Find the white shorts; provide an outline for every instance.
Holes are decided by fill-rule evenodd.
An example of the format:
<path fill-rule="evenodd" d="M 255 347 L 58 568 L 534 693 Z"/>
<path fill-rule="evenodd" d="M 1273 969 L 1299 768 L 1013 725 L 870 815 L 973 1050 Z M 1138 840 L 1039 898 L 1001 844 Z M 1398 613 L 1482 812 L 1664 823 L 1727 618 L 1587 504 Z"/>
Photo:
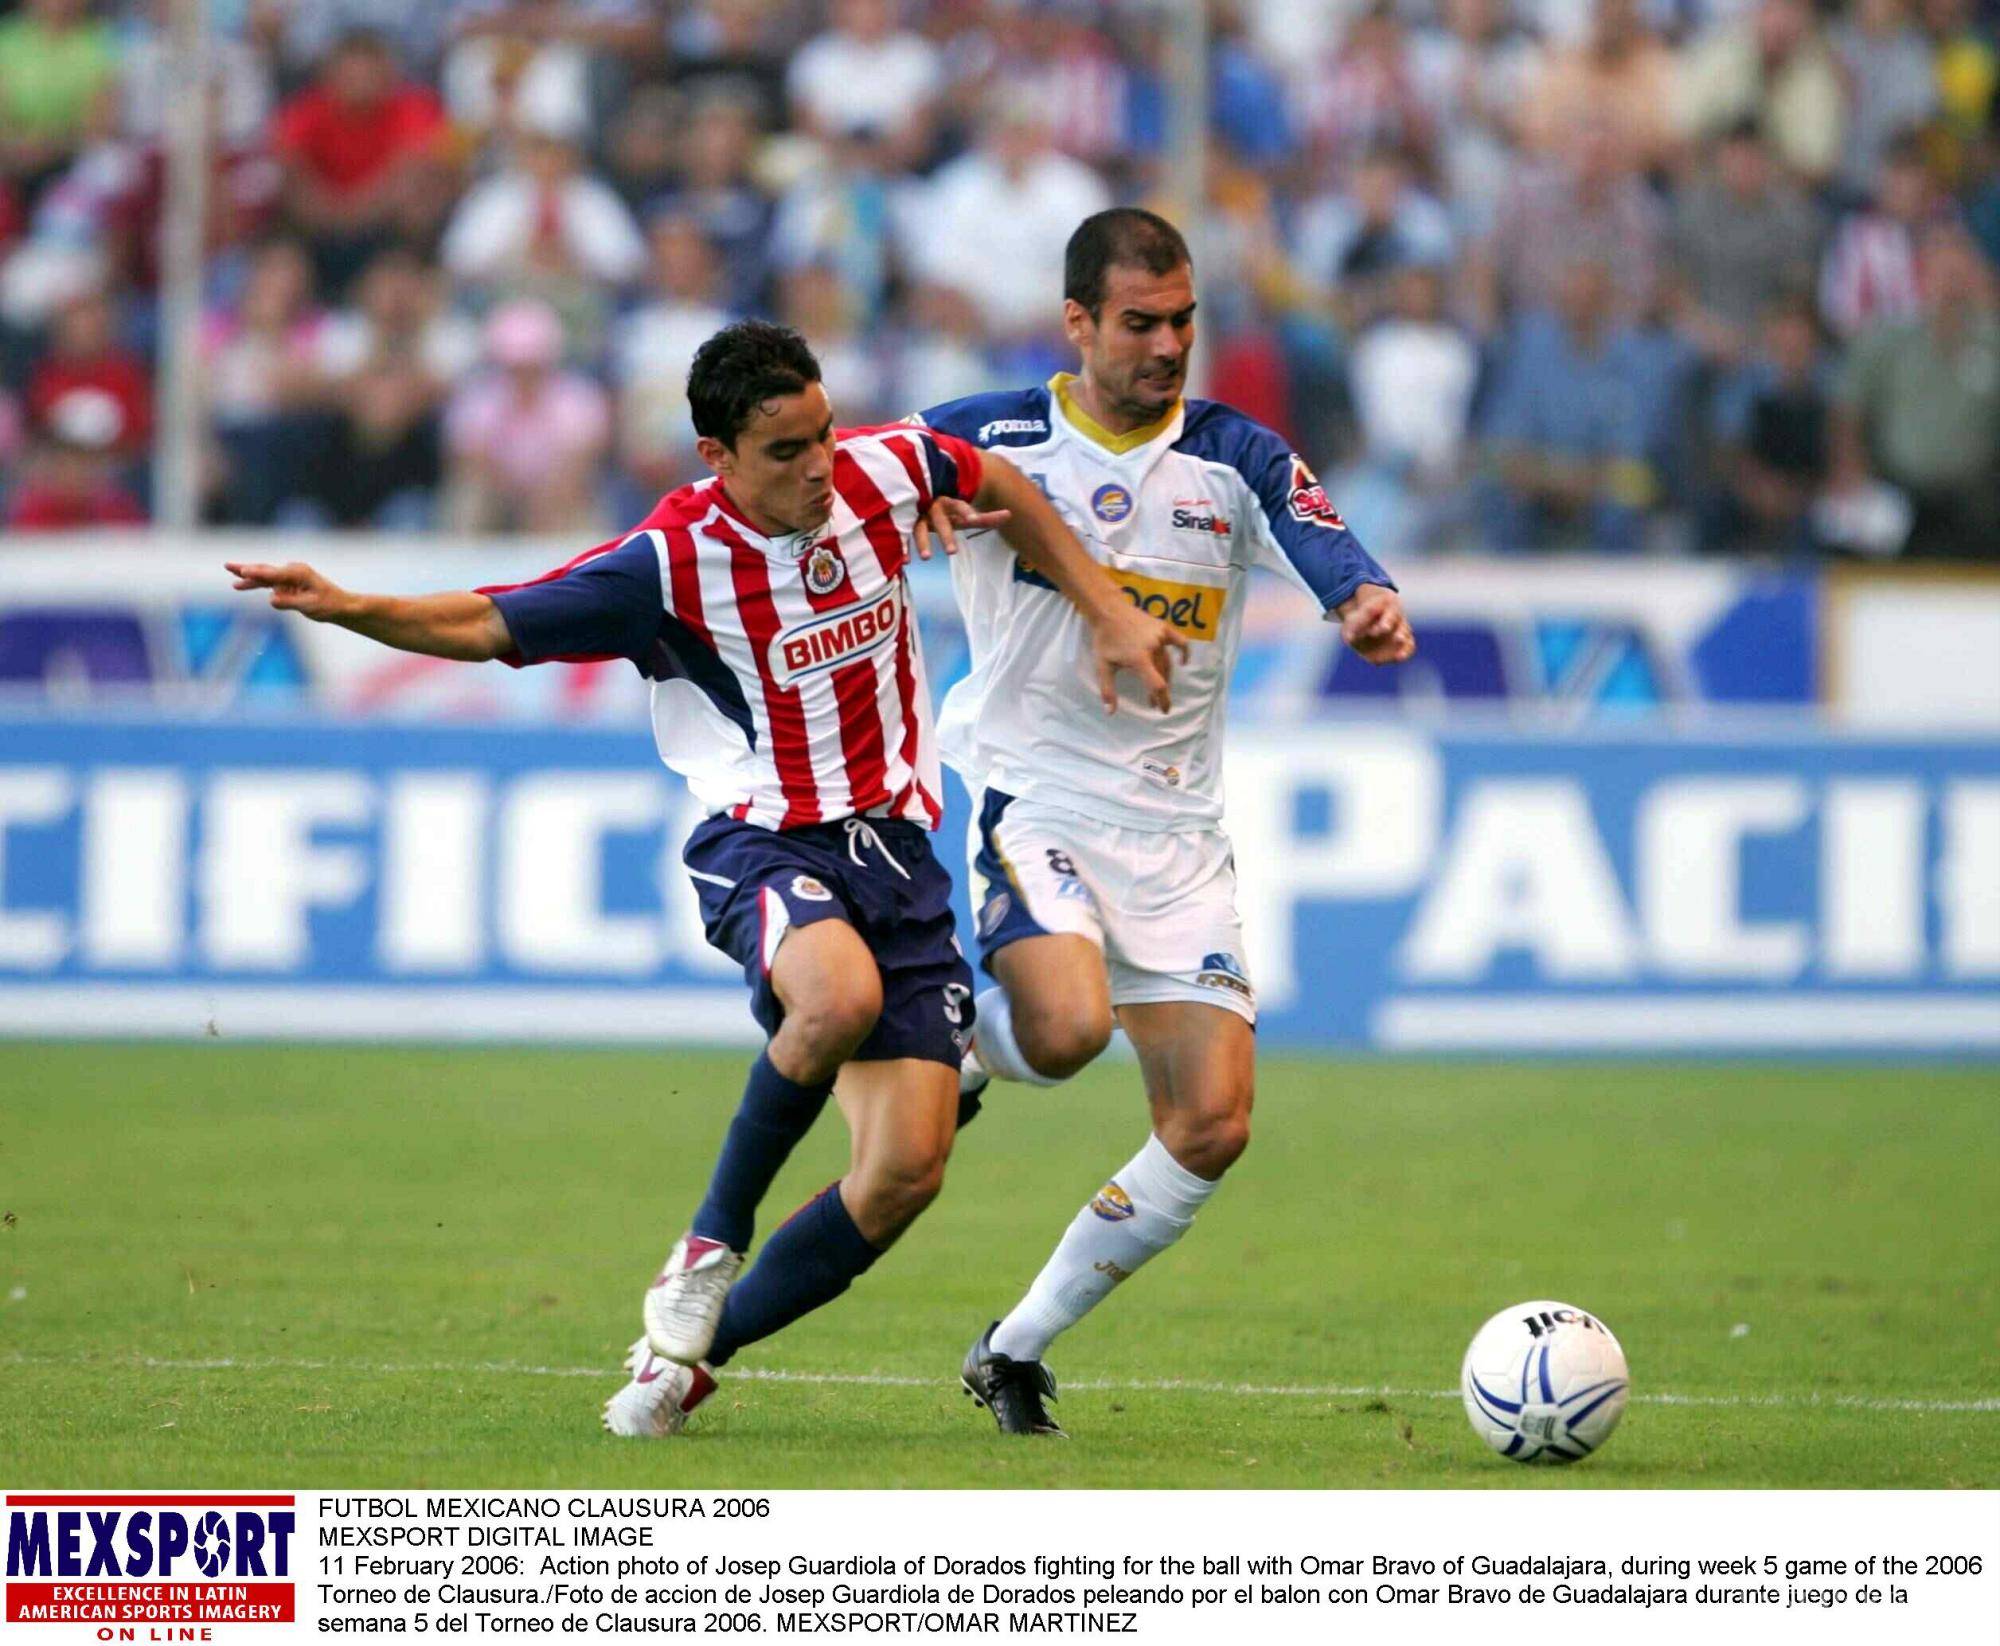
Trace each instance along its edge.
<path fill-rule="evenodd" d="M 1245 966 L 1231 843 L 1220 829 L 1184 832 L 1147 831 L 1118 826 L 990 789 L 983 791 L 969 833 L 973 902 L 982 963 L 1019 938 L 1051 934 L 1083 935 L 1104 950 L 1113 1005 L 1187 1001 L 1218 1006 L 1256 1023 L 1255 994 Z"/>

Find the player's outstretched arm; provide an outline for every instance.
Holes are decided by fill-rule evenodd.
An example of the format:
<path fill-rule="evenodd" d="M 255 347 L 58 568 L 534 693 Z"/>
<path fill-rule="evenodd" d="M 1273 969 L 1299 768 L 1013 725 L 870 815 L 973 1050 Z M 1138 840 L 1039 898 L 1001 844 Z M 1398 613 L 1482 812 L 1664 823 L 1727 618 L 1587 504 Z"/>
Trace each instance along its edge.
<path fill-rule="evenodd" d="M 277 564 L 225 562 L 238 591 L 268 589 L 272 608 L 297 612 L 315 622 L 333 623 L 395 649 L 459 660 L 484 661 L 497 659 L 513 649 L 509 631 L 493 599 L 466 590 L 411 598 L 351 592 L 340 587 L 305 563 Z"/>
<path fill-rule="evenodd" d="M 1168 624 L 1139 611 L 1075 537 L 1037 486 L 1005 459 L 987 451 L 981 484 L 973 502 L 979 510 L 1007 512 L 999 531 L 1023 563 L 1046 578 L 1075 605 L 1091 629 L 1097 662 L 1100 694 L 1108 713 L 1117 711 L 1116 671 L 1131 668 L 1139 677 L 1154 707 L 1164 712 L 1170 707 L 1171 650 L 1188 656 L 1188 642 Z"/>

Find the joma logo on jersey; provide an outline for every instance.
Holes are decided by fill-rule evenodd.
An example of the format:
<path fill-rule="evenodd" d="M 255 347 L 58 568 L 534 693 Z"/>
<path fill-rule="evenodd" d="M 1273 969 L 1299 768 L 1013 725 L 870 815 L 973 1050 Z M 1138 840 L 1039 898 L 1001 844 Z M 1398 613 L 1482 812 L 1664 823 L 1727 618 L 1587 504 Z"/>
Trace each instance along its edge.
<path fill-rule="evenodd" d="M 789 683 L 803 676 L 840 665 L 868 654 L 897 633 L 901 611 L 900 589 L 893 586 L 871 602 L 829 614 L 781 633 L 770 644 L 771 673 L 782 683 Z"/>
<path fill-rule="evenodd" d="M 1214 641 L 1225 598 L 1225 591 L 1216 587 L 1151 579 L 1123 569 L 1113 569 L 1112 575 L 1129 600 L 1143 612 L 1163 620 L 1191 640 Z"/>
<path fill-rule="evenodd" d="M 1017 434 L 1048 434 L 1048 425 L 1045 421 L 1033 419 L 997 419 L 980 426 L 977 438 L 979 444 L 986 445 L 999 436 Z"/>
<path fill-rule="evenodd" d="M 293 1510 L 141 1509 L 84 1507 L 75 1509 L 10 1509 L 7 1542 L 7 1578 L 110 1579 L 200 1577 L 265 1578 L 289 1576 L 289 1550 L 297 1519 Z"/>

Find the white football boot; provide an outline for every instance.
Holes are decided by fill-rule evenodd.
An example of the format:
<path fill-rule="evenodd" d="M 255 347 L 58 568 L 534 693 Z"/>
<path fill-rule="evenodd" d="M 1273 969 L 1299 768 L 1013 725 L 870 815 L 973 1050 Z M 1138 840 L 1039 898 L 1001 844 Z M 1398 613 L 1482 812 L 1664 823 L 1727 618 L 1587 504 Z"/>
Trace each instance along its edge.
<path fill-rule="evenodd" d="M 663 1358 L 691 1367 L 701 1361 L 711 1348 L 728 1292 L 744 1263 L 744 1255 L 715 1240 L 689 1234 L 676 1243 L 663 1268 L 645 1296 L 643 1315 L 647 1337 L 653 1351 Z"/>
<path fill-rule="evenodd" d="M 614 1435 L 638 1438 L 663 1438 L 681 1432 L 690 1414 L 716 1389 L 716 1379 L 707 1365 L 685 1366 L 655 1356 L 644 1337 L 633 1345 L 624 1363 L 631 1379 L 604 1403 L 601 1426 Z"/>

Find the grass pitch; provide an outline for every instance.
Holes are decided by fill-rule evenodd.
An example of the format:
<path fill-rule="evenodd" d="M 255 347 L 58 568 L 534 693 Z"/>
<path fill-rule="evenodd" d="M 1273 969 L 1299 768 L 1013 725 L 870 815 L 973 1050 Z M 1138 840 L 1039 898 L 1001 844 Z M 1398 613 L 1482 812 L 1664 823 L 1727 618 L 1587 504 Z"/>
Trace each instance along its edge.
<path fill-rule="evenodd" d="M 1052 1094 L 997 1087 L 961 1144 L 943 1200 L 849 1297 L 739 1358 L 689 1434 L 669 1443 L 616 1442 L 595 1427 L 653 1267 L 696 1200 L 741 1082 L 742 1056 L 230 1046 L 0 1046 L 0 1478 L 15 1486 L 1505 1486 L 2000 1486 L 2000 1107 L 1990 1069 L 1264 1061 L 1253 1149 L 1189 1237 L 1056 1346 L 1070 1444 L 1004 1441 L 957 1390 L 956 1365 L 969 1339 L 1021 1291 L 1074 1211 L 1145 1136 L 1135 1070 L 1112 1063 Z M 1459 1357 L 1475 1326 L 1501 1306 L 1545 1295 L 1600 1311 L 1628 1348 L 1637 1399 L 1604 1453 L 1570 1470 L 1527 1470 L 1496 1459 L 1468 1430 L 1454 1394 Z M 773 1192 L 766 1227 L 840 1171 L 845 1136 L 831 1110 Z"/>

